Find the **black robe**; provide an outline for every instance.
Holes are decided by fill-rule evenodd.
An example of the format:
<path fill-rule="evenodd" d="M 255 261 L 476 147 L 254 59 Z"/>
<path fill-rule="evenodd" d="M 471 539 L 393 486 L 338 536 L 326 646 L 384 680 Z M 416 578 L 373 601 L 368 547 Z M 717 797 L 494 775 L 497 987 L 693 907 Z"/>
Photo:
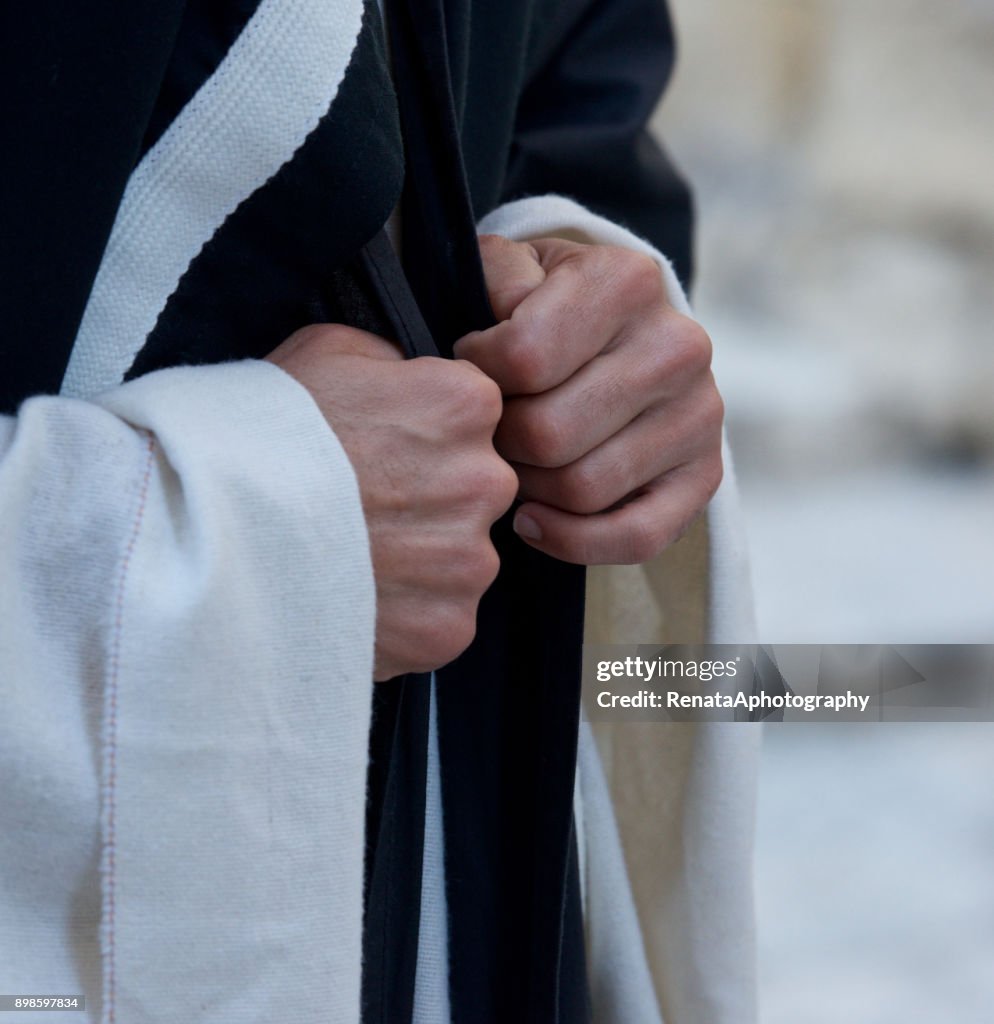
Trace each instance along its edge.
<path fill-rule="evenodd" d="M 391 83 L 380 17 L 372 2 L 338 97 L 292 160 L 230 215 L 185 273 L 127 374 L 131 378 L 167 366 L 263 356 L 300 325 L 335 320 L 396 337 L 419 332 L 444 355 L 461 334 L 491 322 L 475 244 L 474 222 L 507 199 L 551 192 L 567 195 L 644 236 L 672 259 L 684 284 L 691 273 L 689 194 L 645 129 L 672 66 L 670 24 L 660 0 L 507 0 L 499 4 L 400 2 L 388 5 L 397 93 Z M 453 1017 L 456 1022 L 575 1022 L 587 1015 L 572 799 L 583 609 L 583 570 L 548 559 L 517 541 L 506 517 L 494 529 L 502 573 L 481 604 L 477 639 L 464 655 L 438 673 L 439 735 L 444 810 Z M 29 395 L 57 392 L 128 175 L 213 70 L 254 11 L 258 0 L 138 0 L 130 5 L 8 5 L 0 16 L 4 156 L 0 168 L 0 318 L 0 411 L 11 412 Z M 371 745 L 363 1011 L 365 1021 L 402 1022 L 410 1017 L 416 951 L 427 711 L 425 679 L 405 679 L 377 688 Z M 407 280 L 377 236 L 402 191 Z M 399 317 L 386 291 L 418 301 Z"/>

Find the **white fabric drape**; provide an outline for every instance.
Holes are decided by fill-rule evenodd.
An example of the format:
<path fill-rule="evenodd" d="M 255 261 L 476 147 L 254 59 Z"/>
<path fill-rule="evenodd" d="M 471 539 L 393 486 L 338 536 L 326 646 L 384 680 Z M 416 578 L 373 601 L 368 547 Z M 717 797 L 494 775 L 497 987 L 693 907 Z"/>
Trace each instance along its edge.
<path fill-rule="evenodd" d="M 270 363 L 162 370 L 91 401 L 37 397 L 0 423 L 0 799 L 0 991 L 87 993 L 89 1020 L 144 1022 L 356 1019 L 358 1014 L 365 786 L 374 622 L 374 586 L 358 489 L 347 458 L 306 390 Z"/>

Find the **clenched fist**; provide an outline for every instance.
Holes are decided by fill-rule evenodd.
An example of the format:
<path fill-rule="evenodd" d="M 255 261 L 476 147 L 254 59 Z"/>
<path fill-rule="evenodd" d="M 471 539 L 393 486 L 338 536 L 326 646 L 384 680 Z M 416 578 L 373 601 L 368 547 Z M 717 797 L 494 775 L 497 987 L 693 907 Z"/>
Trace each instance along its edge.
<path fill-rule="evenodd" d="M 661 270 L 649 256 L 623 249 L 547 238 L 524 245 L 498 236 L 482 236 L 481 249 L 492 306 L 501 323 L 457 342 L 455 356 L 479 367 L 499 385 L 506 401 L 495 441 L 497 449 L 516 469 L 523 504 L 515 515 L 515 529 L 529 543 L 554 557 L 581 564 L 642 562 L 653 557 L 680 536 L 713 496 L 722 476 L 721 437 L 723 406 L 710 369 L 711 344 L 703 328 L 668 304 Z"/>
<path fill-rule="evenodd" d="M 500 389 L 468 362 L 426 358 L 405 361 L 395 346 L 371 334 L 340 325 L 319 325 L 299 330 L 267 357 L 307 387 L 347 452 L 357 477 L 371 544 L 377 599 L 375 678 L 381 681 L 404 673 L 436 669 L 459 655 L 475 636 L 477 603 L 496 575 L 500 564 L 488 534 L 491 526 L 509 507 L 518 488 L 514 472 L 493 448 L 493 436 L 502 412 Z"/>

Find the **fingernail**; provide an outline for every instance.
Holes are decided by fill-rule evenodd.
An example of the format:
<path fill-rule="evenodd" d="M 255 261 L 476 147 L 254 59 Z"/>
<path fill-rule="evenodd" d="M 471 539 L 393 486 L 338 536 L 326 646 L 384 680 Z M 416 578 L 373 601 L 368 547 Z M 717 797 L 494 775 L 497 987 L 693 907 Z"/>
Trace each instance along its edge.
<path fill-rule="evenodd" d="M 534 540 L 540 540 L 542 536 L 542 532 L 538 523 L 532 518 L 525 514 L 519 513 L 515 516 L 513 527 L 516 533 L 523 538 Z"/>

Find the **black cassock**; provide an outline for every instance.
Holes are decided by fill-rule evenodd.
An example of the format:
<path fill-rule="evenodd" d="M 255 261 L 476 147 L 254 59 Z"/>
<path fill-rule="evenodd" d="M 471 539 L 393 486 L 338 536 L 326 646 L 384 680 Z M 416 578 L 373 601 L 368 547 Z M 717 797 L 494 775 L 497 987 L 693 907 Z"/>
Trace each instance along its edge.
<path fill-rule="evenodd" d="M 128 372 L 129 378 L 168 366 L 264 356 L 301 325 L 339 321 L 397 339 L 411 355 L 450 352 L 460 335 L 492 324 L 476 243 L 475 222 L 503 202 L 526 195 L 563 193 L 645 237 L 670 257 L 685 285 L 690 273 L 690 195 L 644 128 L 672 67 L 671 29 L 662 0 L 387 0 L 392 77 L 378 8 L 368 1 L 359 38 L 338 96 L 292 160 L 234 211 L 191 263 Z M 548 558 L 516 540 L 507 515 L 493 530 L 502 570 L 480 606 L 477 637 L 467 652 L 437 675 L 452 1010 L 455 1022 L 576 1022 L 589 1018 L 572 807 L 583 613 L 584 571 Z M 96 0 L 87 4 L 5 5 L 0 17 L 3 157 L 0 161 L 0 411 L 10 413 L 29 395 L 57 392 L 128 176 L 217 66 L 258 5 L 258 0 Z M 367 826 L 363 999 L 364 1024 L 410 1020 L 418 937 L 428 710 L 427 677 L 406 677 L 375 688 Z M 405 273 L 380 229 L 399 201 L 403 222 Z"/>

